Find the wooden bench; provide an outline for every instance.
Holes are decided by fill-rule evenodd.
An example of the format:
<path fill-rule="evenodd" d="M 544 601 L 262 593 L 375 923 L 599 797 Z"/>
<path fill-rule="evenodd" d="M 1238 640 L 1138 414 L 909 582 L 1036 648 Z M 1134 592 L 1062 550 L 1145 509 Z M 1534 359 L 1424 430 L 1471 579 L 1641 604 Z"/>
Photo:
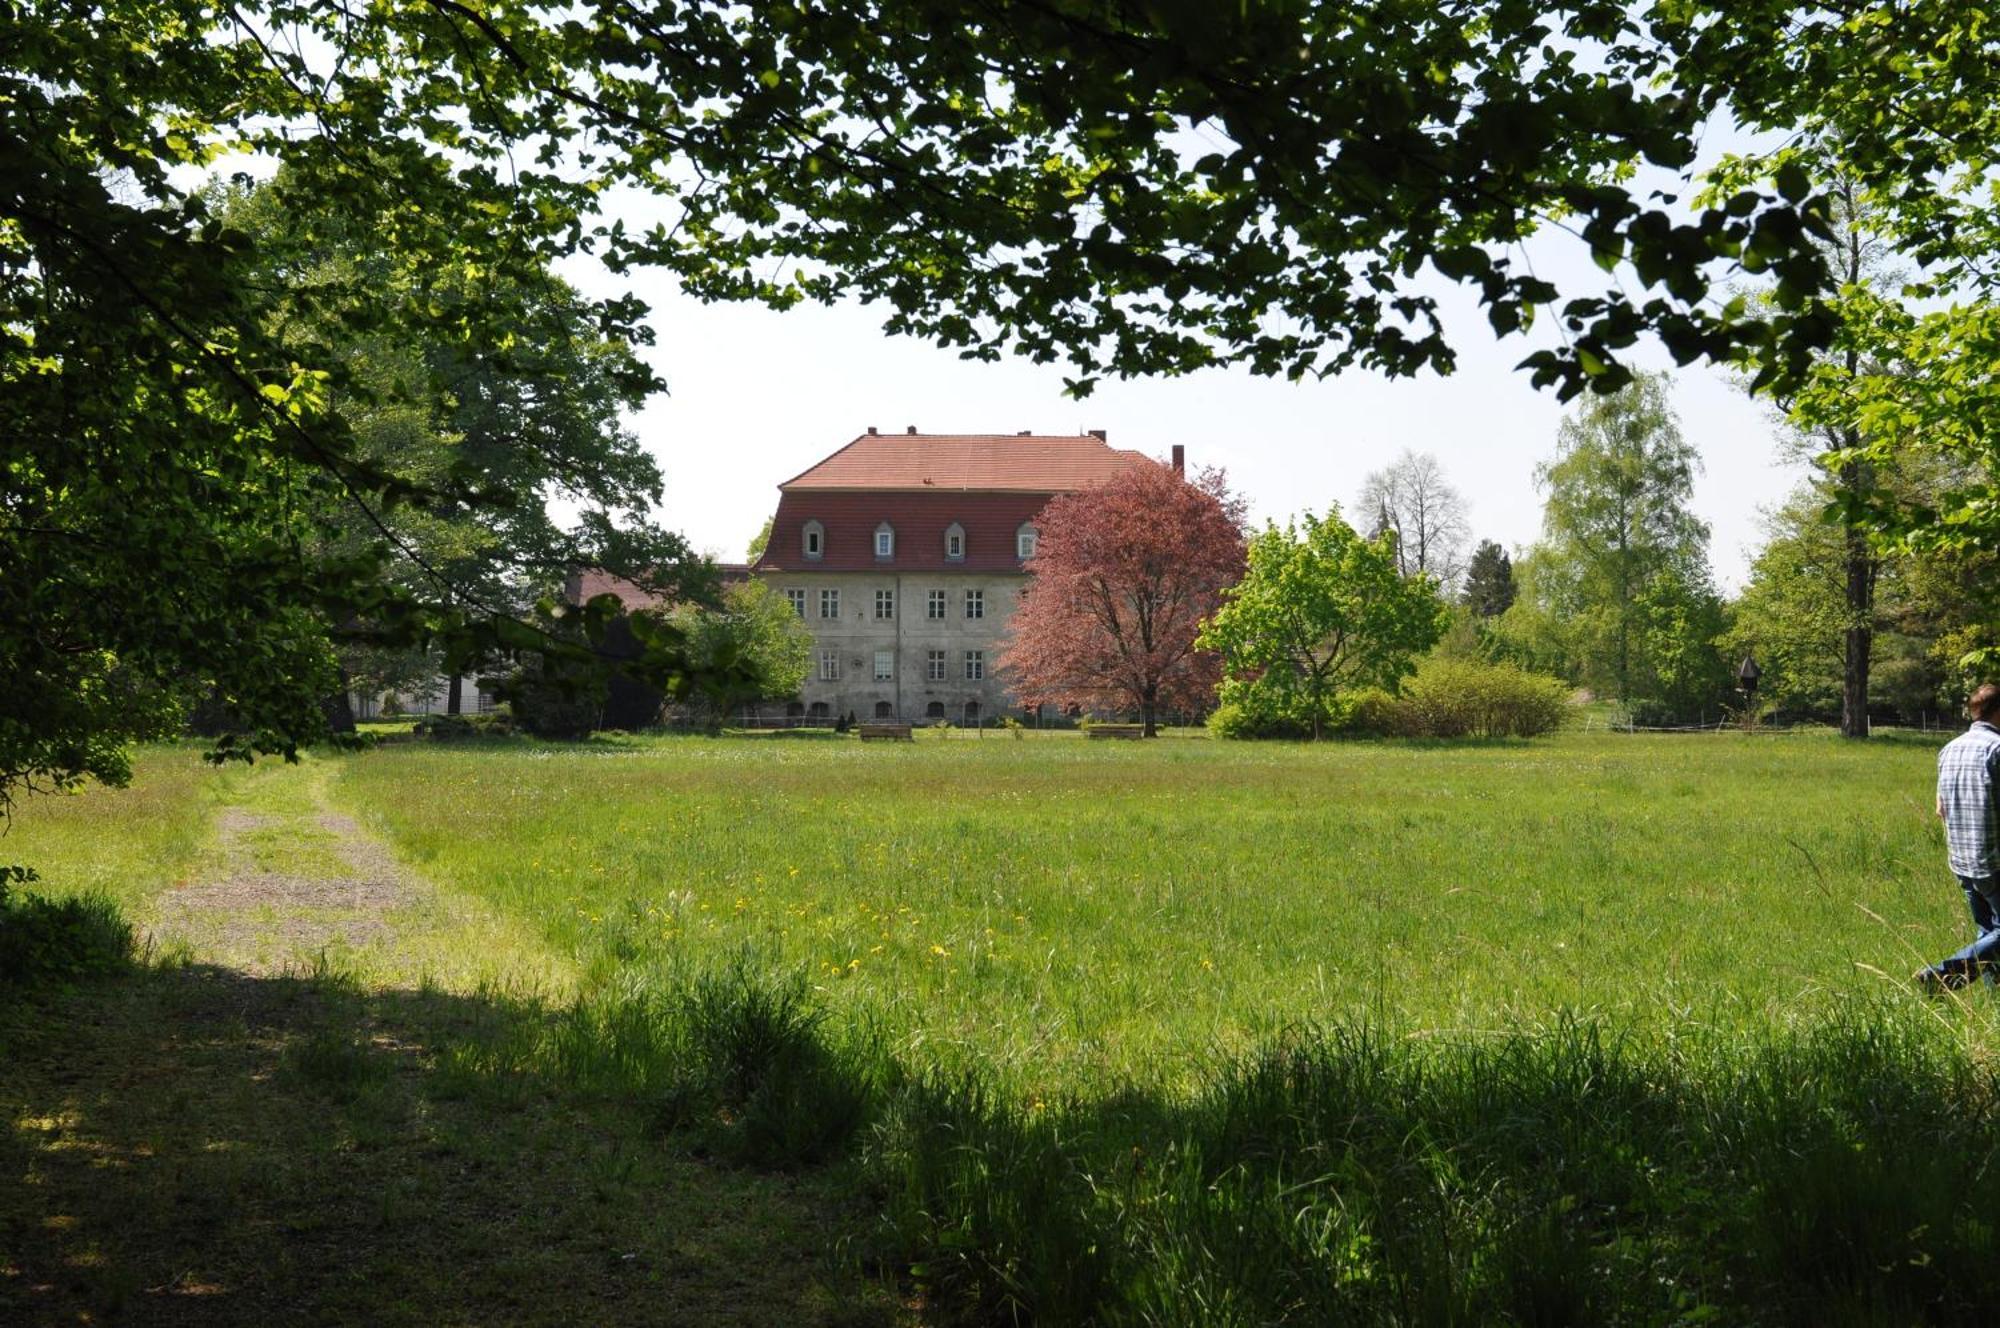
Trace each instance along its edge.
<path fill-rule="evenodd" d="M 855 726 L 861 741 L 878 740 L 891 740 L 914 741 L 911 724 L 906 723 L 860 723 Z"/>
<path fill-rule="evenodd" d="M 1093 723 L 1085 730 L 1089 739 L 1138 739 L 1144 737 L 1144 726 L 1140 724 L 1114 723 Z"/>

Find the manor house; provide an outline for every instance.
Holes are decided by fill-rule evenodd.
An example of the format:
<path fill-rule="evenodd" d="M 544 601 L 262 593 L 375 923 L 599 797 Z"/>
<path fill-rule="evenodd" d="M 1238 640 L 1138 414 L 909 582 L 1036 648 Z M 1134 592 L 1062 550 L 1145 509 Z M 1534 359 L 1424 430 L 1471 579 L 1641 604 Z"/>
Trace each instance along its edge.
<path fill-rule="evenodd" d="M 827 720 L 850 713 L 861 719 L 975 723 L 1015 708 L 993 669 L 1012 613 L 1029 577 L 1024 564 L 1036 553 L 1036 517 L 1052 497 L 1095 487 L 1146 458 L 1139 452 L 1111 448 L 1102 430 L 1076 435 L 921 435 L 913 426 L 904 435 L 867 432 L 784 484 L 767 546 L 750 570 L 789 600 L 815 637 L 812 669 L 792 712 Z"/>

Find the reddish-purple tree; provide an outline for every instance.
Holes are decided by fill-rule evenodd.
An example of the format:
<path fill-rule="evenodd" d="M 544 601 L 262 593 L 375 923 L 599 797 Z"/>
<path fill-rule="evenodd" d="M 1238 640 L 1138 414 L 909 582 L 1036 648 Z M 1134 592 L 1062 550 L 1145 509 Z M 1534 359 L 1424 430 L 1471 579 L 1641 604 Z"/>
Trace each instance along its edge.
<path fill-rule="evenodd" d="M 1150 737 L 1161 709 L 1207 705 L 1220 679 L 1219 656 L 1194 648 L 1202 623 L 1220 605 L 1222 592 L 1239 581 L 1244 571 L 1243 500 L 1230 494 L 1222 471 L 1207 469 L 1192 483 L 1164 464 L 1137 464 L 1100 488 L 1055 498 L 1040 513 L 1032 579 L 1010 622 L 1010 637 L 996 663 L 1023 703 L 1139 711 Z"/>

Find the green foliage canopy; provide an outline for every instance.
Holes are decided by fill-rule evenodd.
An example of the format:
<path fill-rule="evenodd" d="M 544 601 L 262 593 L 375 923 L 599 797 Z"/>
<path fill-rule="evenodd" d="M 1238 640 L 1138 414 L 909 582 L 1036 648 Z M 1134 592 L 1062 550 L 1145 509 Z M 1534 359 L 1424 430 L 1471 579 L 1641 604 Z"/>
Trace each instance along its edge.
<path fill-rule="evenodd" d="M 1463 603 L 1481 618 L 1491 618 L 1503 613 L 1513 604 L 1518 593 L 1510 557 L 1502 546 L 1492 540 L 1482 540 L 1476 548 L 1468 564 L 1462 595 Z"/>
<path fill-rule="evenodd" d="M 1564 621 L 1577 680 L 1629 700 L 1646 695 L 1662 673 L 1683 671 L 1683 643 L 1670 636 L 1671 624 L 1691 624 L 1715 598 L 1708 587 L 1706 556 L 1707 528 L 1688 509 L 1700 456 L 1680 432 L 1662 376 L 1641 376 L 1629 389 L 1585 401 L 1559 428 L 1557 457 L 1537 472 L 1547 495 L 1536 588 L 1550 599 L 1555 616 Z"/>
<path fill-rule="evenodd" d="M 1206 626 L 1197 645 L 1222 654 L 1226 676 L 1218 700 L 1308 731 L 1316 738 L 1337 720 L 1341 694 L 1363 687 L 1394 688 L 1442 634 L 1448 616 L 1433 581 L 1423 573 L 1406 577 L 1398 570 L 1392 536 L 1363 539 L 1334 511 L 1322 518 L 1309 514 L 1281 529 L 1272 523 L 1249 541 L 1247 573 Z"/>
<path fill-rule="evenodd" d="M 686 639 L 692 690 L 706 704 L 711 719 L 717 726 L 734 706 L 755 700 L 796 696 L 807 679 L 814 639 L 786 598 L 761 581 L 754 579 L 730 586 L 724 593 L 720 610 L 690 606 L 674 613 L 673 620 Z"/>

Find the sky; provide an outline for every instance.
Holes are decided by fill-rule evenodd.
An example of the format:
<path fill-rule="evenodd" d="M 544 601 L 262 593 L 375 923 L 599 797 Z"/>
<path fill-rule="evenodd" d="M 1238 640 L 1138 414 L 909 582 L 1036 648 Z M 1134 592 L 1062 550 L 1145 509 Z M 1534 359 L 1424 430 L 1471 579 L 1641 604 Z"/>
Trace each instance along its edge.
<path fill-rule="evenodd" d="M 659 461 L 667 482 L 663 519 L 705 553 L 734 562 L 776 505 L 777 486 L 875 425 L 885 432 L 982 433 L 1107 431 L 1113 445 L 1163 457 L 1184 444 L 1191 467 L 1222 465 L 1259 522 L 1338 504 L 1350 514 L 1364 477 L 1408 449 L 1434 454 L 1468 505 L 1474 536 L 1520 550 L 1540 533 L 1542 497 L 1534 485 L 1535 468 L 1552 455 L 1563 407 L 1512 367 L 1542 341 L 1496 340 L 1470 298 L 1444 287 L 1460 365 L 1454 375 L 1392 380 L 1367 372 L 1296 384 L 1218 368 L 1177 379 L 1108 380 L 1083 401 L 1064 397 L 1062 368 L 1013 359 L 986 365 L 879 328 L 885 314 L 857 303 L 774 312 L 750 305 L 706 305 L 684 296 L 659 273 L 616 280 L 578 261 L 564 274 L 593 294 L 633 289 L 651 304 L 657 344 L 644 352 L 669 387 L 630 422 L 634 433 Z M 1802 474 L 1782 459 L 1771 414 L 1716 370 L 1694 367 L 1674 371 L 1672 394 L 1684 433 L 1704 458 L 1692 505 L 1712 529 L 1711 561 L 1720 586 L 1739 589 L 1760 540 L 1760 510 L 1777 505 Z M 1536 255 L 1538 272 L 1573 267 L 1554 247 Z M 1671 360 L 1647 347 L 1633 363 L 1671 370 Z M 1585 290 L 1603 281 L 1591 268 Z"/>

